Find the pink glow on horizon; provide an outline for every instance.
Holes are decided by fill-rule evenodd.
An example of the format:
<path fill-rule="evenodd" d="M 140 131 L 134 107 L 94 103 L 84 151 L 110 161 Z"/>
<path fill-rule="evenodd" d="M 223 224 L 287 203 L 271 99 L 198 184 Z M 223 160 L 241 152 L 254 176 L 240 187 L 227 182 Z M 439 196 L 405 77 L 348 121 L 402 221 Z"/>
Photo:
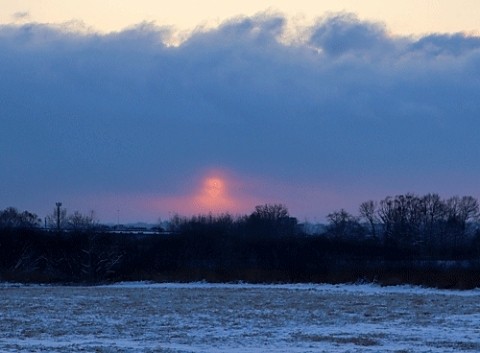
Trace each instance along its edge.
<path fill-rule="evenodd" d="M 187 216 L 197 214 L 205 214 L 210 213 L 214 214 L 229 213 L 235 215 L 249 213 L 259 201 L 257 198 L 250 195 L 248 191 L 251 187 L 245 181 L 241 181 L 233 176 L 229 173 L 222 170 L 215 169 L 202 174 L 198 177 L 198 181 L 194 182 L 195 186 L 191 193 L 169 197 L 160 197 L 150 200 L 149 204 L 161 214 L 167 214 L 171 215 L 175 213 Z"/>
<path fill-rule="evenodd" d="M 169 219 L 174 215 L 189 216 L 201 214 L 214 214 L 229 213 L 233 215 L 247 215 L 251 213 L 256 205 L 271 203 L 281 203 L 287 206 L 291 215 L 302 221 L 324 222 L 327 214 L 337 209 L 344 208 L 353 214 L 357 214 L 358 205 L 362 202 L 371 199 L 378 200 L 388 193 L 380 194 L 353 186 L 348 188 L 333 184 L 309 183 L 304 182 L 294 183 L 289 183 L 270 178 L 256 178 L 249 176 L 234 174 L 221 169 L 211 169 L 205 172 L 199 172 L 181 187 L 186 192 L 175 195 L 165 195 L 158 191 L 154 194 L 116 194 L 83 196 L 81 204 L 97 212 L 101 221 L 108 222 L 116 222 L 119 217 L 119 223 L 126 223 L 139 221 L 154 222 L 160 219 Z M 74 201 L 65 200 L 66 207 Z"/>
<path fill-rule="evenodd" d="M 69 206 L 75 204 L 80 206 L 80 210 L 86 208 L 96 210 L 101 221 L 113 223 L 128 223 L 140 221 L 145 222 L 154 222 L 160 219 L 168 219 L 174 215 L 189 216 L 210 213 L 214 214 L 229 213 L 233 215 L 242 215 L 251 213 L 256 205 L 263 203 L 262 198 L 256 196 L 258 188 L 253 180 L 246 178 L 239 178 L 224 170 L 216 169 L 211 169 L 206 172 L 195 175 L 185 185 L 180 185 L 185 192 L 177 195 L 166 195 L 161 192 L 149 193 L 128 193 L 91 194 L 74 197 L 70 199 L 64 198 L 64 203 L 70 212 L 74 210 Z"/>

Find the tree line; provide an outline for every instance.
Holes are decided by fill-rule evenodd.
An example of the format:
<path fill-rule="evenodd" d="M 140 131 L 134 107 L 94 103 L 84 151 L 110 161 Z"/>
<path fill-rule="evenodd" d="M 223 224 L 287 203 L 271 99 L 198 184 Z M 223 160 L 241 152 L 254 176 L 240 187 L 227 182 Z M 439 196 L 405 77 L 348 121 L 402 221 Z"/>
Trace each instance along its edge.
<path fill-rule="evenodd" d="M 471 288 L 480 286 L 480 238 L 478 201 L 471 196 L 443 198 L 436 194 L 419 195 L 403 194 L 377 201 L 362 202 L 355 216 L 343 209 L 331 212 L 326 218 L 326 224 L 312 232 L 310 227 L 290 215 L 286 206 L 281 204 L 257 205 L 251 214 L 235 217 L 229 214 L 183 217 L 177 214 L 171 218 L 161 234 L 119 234 L 108 232 L 96 219 L 93 213 L 86 215 L 77 212 L 67 216 L 65 209 L 57 207 L 47 219 L 47 230 L 35 214 L 10 208 L 0 211 L 0 280 L 16 281 L 93 283 L 134 280 L 179 281 L 317 282 L 335 283 L 361 281 L 374 281 L 384 284 L 412 283 L 447 288 Z"/>
<path fill-rule="evenodd" d="M 428 194 L 421 196 L 410 194 L 385 198 L 379 202 L 371 201 L 362 202 L 359 208 L 359 215 L 354 217 L 344 210 L 336 211 L 327 216 L 329 223 L 328 230 L 333 236 L 348 237 L 356 237 L 360 235 L 368 235 L 379 239 L 384 243 L 393 243 L 404 248 L 414 248 L 427 255 L 440 256 L 439 252 L 449 252 L 453 256 L 471 243 L 478 231 L 479 211 L 478 200 L 470 196 L 459 197 L 455 196 L 444 200 L 437 194 Z"/>

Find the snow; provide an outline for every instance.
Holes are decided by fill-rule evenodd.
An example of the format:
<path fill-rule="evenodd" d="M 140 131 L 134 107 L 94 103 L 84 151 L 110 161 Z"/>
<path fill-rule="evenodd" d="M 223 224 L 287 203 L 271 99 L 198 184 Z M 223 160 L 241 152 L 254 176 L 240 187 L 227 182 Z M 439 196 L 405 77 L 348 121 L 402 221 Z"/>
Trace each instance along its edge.
<path fill-rule="evenodd" d="M 330 285 L 324 284 L 257 284 L 235 283 L 220 284 L 198 283 L 164 283 L 130 282 L 97 287 L 49 286 L 10 284 L 0 284 L 0 352 L 30 351 L 35 352 L 249 352 L 350 352 L 354 353 L 381 352 L 405 353 L 410 352 L 480 352 L 480 290 L 454 291 L 407 286 L 385 287 L 369 284 Z"/>
<path fill-rule="evenodd" d="M 119 283 L 102 286 L 99 287 L 118 288 L 140 288 L 181 289 L 261 289 L 303 291 L 312 291 L 333 293 L 334 292 L 342 293 L 373 294 L 383 294 L 387 293 L 394 294 L 416 294 L 429 295 L 427 294 L 454 296 L 480 296 L 480 288 L 469 290 L 462 290 L 440 289 L 408 285 L 386 286 L 381 286 L 373 283 L 357 284 L 323 284 L 311 283 L 289 284 L 256 284 L 240 282 L 238 283 L 216 283 L 200 282 L 178 283 L 134 282 L 119 282 Z"/>

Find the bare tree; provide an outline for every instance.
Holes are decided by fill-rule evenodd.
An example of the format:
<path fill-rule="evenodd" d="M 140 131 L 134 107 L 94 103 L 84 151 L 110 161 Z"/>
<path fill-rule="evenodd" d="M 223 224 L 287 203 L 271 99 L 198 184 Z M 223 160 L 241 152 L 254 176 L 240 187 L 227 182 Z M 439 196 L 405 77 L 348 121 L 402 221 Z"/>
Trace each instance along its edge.
<path fill-rule="evenodd" d="M 376 214 L 377 206 L 376 202 L 375 202 L 371 200 L 361 203 L 359 209 L 360 218 L 365 220 L 369 223 L 371 235 L 376 238 L 376 224 L 378 223 L 378 219 Z"/>
<path fill-rule="evenodd" d="M 286 206 L 282 204 L 267 204 L 263 205 L 257 205 L 254 211 L 251 216 L 254 217 L 265 220 L 277 221 L 289 218 L 289 214 L 288 210 Z"/>
<path fill-rule="evenodd" d="M 398 195 L 394 197 L 388 197 L 381 201 L 377 212 L 379 217 L 383 224 L 384 230 L 384 235 L 389 239 L 394 239 L 406 245 L 416 243 L 420 240 L 421 216 L 421 205 L 420 198 L 415 195 L 409 193 L 404 195 Z"/>
<path fill-rule="evenodd" d="M 341 208 L 339 211 L 335 211 L 327 215 L 327 218 L 329 222 L 328 227 L 328 232 L 336 237 L 357 236 L 361 235 L 360 226 L 357 219 L 345 210 Z"/>
<path fill-rule="evenodd" d="M 463 196 L 460 201 L 459 208 L 459 212 L 461 221 L 466 223 L 472 221 L 477 220 L 479 216 L 479 205 L 477 200 L 471 196 Z"/>
<path fill-rule="evenodd" d="M 450 198 L 446 201 L 447 229 L 448 233 L 453 236 L 453 246 L 456 251 L 459 240 L 464 238 L 467 233 L 467 227 L 469 222 L 478 219 L 479 213 L 479 208 L 478 201 L 474 198 L 470 196 L 464 196 L 460 198 L 458 195 Z"/>
<path fill-rule="evenodd" d="M 10 207 L 0 212 L 0 228 L 34 228 L 38 227 L 40 223 L 40 218 L 35 214 L 27 211 L 19 212 L 15 207 Z"/>
<path fill-rule="evenodd" d="M 248 218 L 247 222 L 254 233 L 268 235 L 290 235 L 294 234 L 297 223 L 296 218 L 290 216 L 287 207 L 282 204 L 266 204 L 256 206 L 254 211 Z"/>
<path fill-rule="evenodd" d="M 396 217 L 395 214 L 395 206 L 394 201 L 392 197 L 388 196 L 383 200 L 380 201 L 379 207 L 377 211 L 378 216 L 382 223 L 384 235 L 387 239 L 393 236 L 394 226 Z"/>
<path fill-rule="evenodd" d="M 446 204 L 440 197 L 438 194 L 433 194 L 429 193 L 422 197 L 420 203 L 421 230 L 425 243 L 425 247 L 429 252 L 433 251 L 434 246 L 439 244 L 441 241 L 440 237 L 442 236 L 442 228 L 445 222 L 446 208 Z"/>
<path fill-rule="evenodd" d="M 94 212 L 92 209 L 87 216 L 83 214 L 78 211 L 76 211 L 68 217 L 68 227 L 71 229 L 76 231 L 81 230 L 91 230 L 95 228 L 98 224 L 98 222 Z"/>

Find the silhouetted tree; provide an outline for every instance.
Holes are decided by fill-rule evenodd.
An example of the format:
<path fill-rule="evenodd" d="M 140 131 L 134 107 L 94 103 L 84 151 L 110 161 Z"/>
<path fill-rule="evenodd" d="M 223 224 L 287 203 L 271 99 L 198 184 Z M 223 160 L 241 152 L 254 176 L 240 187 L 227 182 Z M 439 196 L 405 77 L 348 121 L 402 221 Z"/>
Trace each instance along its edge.
<path fill-rule="evenodd" d="M 339 238 L 351 237 L 363 235 L 360 224 L 356 218 L 345 210 L 341 208 L 339 211 L 335 211 L 327 215 L 328 224 L 327 227 L 327 232 L 333 236 Z"/>
<path fill-rule="evenodd" d="M 479 208 L 478 201 L 474 198 L 470 196 L 461 197 L 455 196 L 450 198 L 446 201 L 447 229 L 448 233 L 452 235 L 453 239 L 453 247 L 455 252 L 457 250 L 459 239 L 463 240 L 464 236 L 467 235 L 469 221 L 477 220 L 479 215 Z"/>
<path fill-rule="evenodd" d="M 169 232 L 176 233 L 180 232 L 183 224 L 184 225 L 187 221 L 187 218 L 183 217 L 178 214 L 174 214 L 169 220 L 167 229 Z"/>
<path fill-rule="evenodd" d="M 432 254 L 435 248 L 439 246 L 441 242 L 441 237 L 443 233 L 442 229 L 445 225 L 446 213 L 446 204 L 440 197 L 438 194 L 433 194 L 429 193 L 421 198 L 419 210 L 421 219 L 421 232 L 423 236 L 424 248 Z"/>
<path fill-rule="evenodd" d="M 39 217 L 35 214 L 27 211 L 19 212 L 15 207 L 10 207 L 0 212 L 0 228 L 35 228 L 40 225 L 40 221 Z"/>
<path fill-rule="evenodd" d="M 253 213 L 248 218 L 247 223 L 249 230 L 257 235 L 263 235 L 267 236 L 274 235 L 291 235 L 295 234 L 297 222 L 296 218 L 290 216 L 287 207 L 282 204 L 266 204 L 264 205 L 257 205 Z"/>
<path fill-rule="evenodd" d="M 359 209 L 360 219 L 364 219 L 368 222 L 370 229 L 370 234 L 374 237 L 376 237 L 376 226 L 378 222 L 378 218 L 376 214 L 377 209 L 376 211 L 377 205 L 376 207 L 376 202 L 370 200 L 360 204 Z"/>
<path fill-rule="evenodd" d="M 85 230 L 92 230 L 98 225 L 98 221 L 93 210 L 87 215 L 83 214 L 76 210 L 74 213 L 67 217 L 67 227 L 72 230 L 76 231 Z"/>
<path fill-rule="evenodd" d="M 398 195 L 394 197 L 388 197 L 380 201 L 380 205 L 378 211 L 378 215 L 383 224 L 385 237 L 388 241 L 392 240 L 400 244 L 407 245 L 418 242 L 421 218 L 421 206 L 420 199 L 416 196 L 412 194 L 408 194 L 404 195 Z"/>

